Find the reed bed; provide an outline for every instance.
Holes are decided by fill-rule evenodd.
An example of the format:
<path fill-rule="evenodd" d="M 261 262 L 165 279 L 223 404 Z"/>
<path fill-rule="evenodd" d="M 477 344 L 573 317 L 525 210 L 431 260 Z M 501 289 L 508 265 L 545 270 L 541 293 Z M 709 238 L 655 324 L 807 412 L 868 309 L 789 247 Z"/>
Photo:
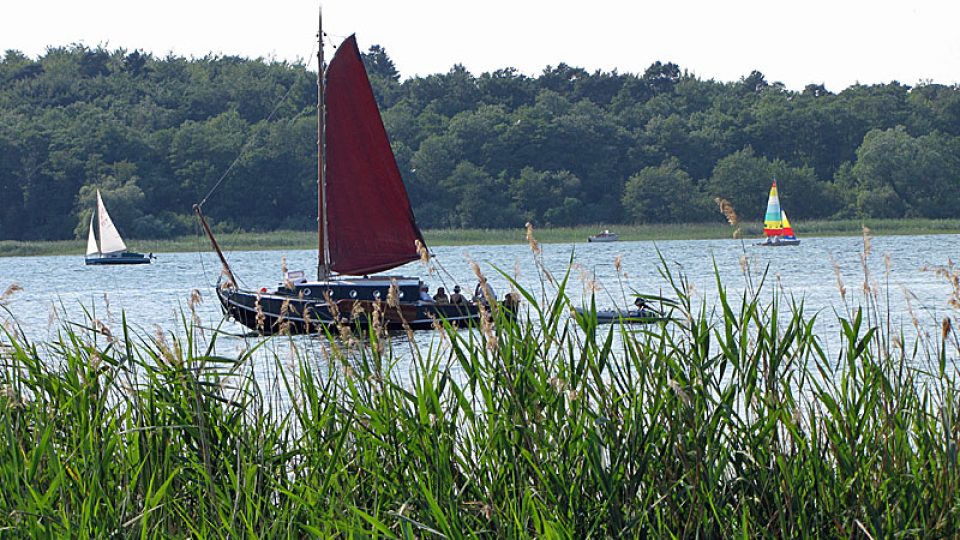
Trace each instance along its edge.
<path fill-rule="evenodd" d="M 276 337 L 234 355 L 218 354 L 218 333 L 201 334 L 188 315 L 177 332 L 136 333 L 126 321 L 113 330 L 96 321 L 64 325 L 55 341 L 37 345 L 8 325 L 0 348 L 0 537 L 356 537 L 396 538 L 779 537 L 906 538 L 951 537 L 960 533 L 956 362 L 960 347 L 950 318 L 938 324 L 932 340 L 906 340 L 903 331 L 882 324 L 873 304 L 836 313 L 842 329 L 838 354 L 829 357 L 813 329 L 818 315 L 807 314 L 801 301 L 761 294 L 763 283 L 729 296 L 722 286 L 717 306 L 696 305 L 682 276 L 673 275 L 662 265 L 677 301 L 669 320 L 645 327 L 597 326 L 595 314 L 576 315 L 566 294 L 567 280 L 544 273 L 544 295 L 515 287 L 524 300 L 516 322 L 494 312 L 495 323 L 464 331 L 441 324 L 434 334 L 411 334 L 410 340 L 434 339 L 431 346 L 403 345 L 373 327 L 365 336 L 338 332 L 314 339 Z"/>
<path fill-rule="evenodd" d="M 635 241 L 713 239 L 729 238 L 729 232 L 723 223 L 705 223 L 625 225 L 621 224 L 604 224 L 538 229 L 539 240 L 546 243 L 585 243 L 588 236 L 605 229 L 617 232 L 621 241 Z M 224 251 L 255 250 L 315 250 L 317 246 L 316 231 L 279 230 L 268 232 L 221 232 L 216 235 Z M 434 229 L 422 231 L 429 246 L 498 245 L 525 243 L 524 233 L 514 229 Z M 875 235 L 955 234 L 960 228 L 960 219 L 935 219 L 905 218 L 901 219 L 874 219 L 867 222 Z M 81 255 L 85 248 L 85 239 L 53 241 L 24 241 L 0 240 L 0 257 L 12 256 Z M 208 239 L 197 235 L 188 235 L 171 239 L 133 239 L 129 241 L 133 249 L 146 253 L 188 252 L 209 249 Z M 803 238 L 818 236 L 858 236 L 864 221 L 858 219 L 805 221 L 797 223 L 797 230 Z M 743 222 L 743 238 L 762 238 L 763 222 Z"/>

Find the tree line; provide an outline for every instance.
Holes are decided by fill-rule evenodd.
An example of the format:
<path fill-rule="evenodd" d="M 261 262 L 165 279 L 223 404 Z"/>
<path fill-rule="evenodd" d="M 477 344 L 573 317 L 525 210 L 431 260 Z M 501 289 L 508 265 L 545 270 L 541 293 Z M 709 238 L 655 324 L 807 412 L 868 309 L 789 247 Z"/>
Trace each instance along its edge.
<path fill-rule="evenodd" d="M 363 56 L 420 226 L 427 228 L 551 226 L 603 223 L 665 223 L 722 220 L 713 199 L 729 199 L 743 219 L 760 220 L 770 182 L 776 178 L 793 221 L 857 217 L 956 217 L 960 194 L 960 88 L 927 81 L 911 86 L 895 82 L 852 86 L 835 93 L 816 83 L 795 92 L 755 71 L 734 82 L 702 80 L 672 63 L 655 62 L 641 74 L 585 70 L 564 64 L 547 67 L 535 78 L 507 68 L 476 76 L 457 64 L 445 73 L 403 79 L 385 49 L 374 45 Z M 0 239 L 60 239 L 84 236 L 98 188 L 124 235 L 159 239 L 195 231 L 191 208 L 224 176 L 204 208 L 220 230 L 310 229 L 316 226 L 316 77 L 302 64 L 223 56 L 192 58 L 72 45 L 50 48 L 36 60 L 11 49 L 0 60 Z"/>

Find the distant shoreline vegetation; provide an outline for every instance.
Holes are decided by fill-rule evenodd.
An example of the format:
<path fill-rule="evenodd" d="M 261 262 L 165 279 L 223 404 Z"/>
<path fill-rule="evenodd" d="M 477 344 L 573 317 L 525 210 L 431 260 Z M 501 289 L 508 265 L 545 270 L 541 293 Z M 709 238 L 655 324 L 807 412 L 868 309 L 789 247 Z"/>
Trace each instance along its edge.
<path fill-rule="evenodd" d="M 718 239 L 733 239 L 731 227 L 712 223 L 693 223 L 689 224 L 613 225 L 587 225 L 572 227 L 535 229 L 538 241 L 545 243 L 585 243 L 588 236 L 606 228 L 618 233 L 621 241 L 652 241 Z M 861 236 L 863 226 L 868 227 L 874 236 L 895 235 L 953 234 L 960 232 L 960 219 L 887 219 L 864 222 L 856 220 L 815 221 L 796 225 L 801 237 L 807 239 L 823 236 Z M 270 232 L 238 232 L 218 233 L 217 238 L 224 251 L 275 250 L 308 250 L 316 248 L 316 231 L 279 230 Z M 524 229 L 436 229 L 423 231 L 428 246 L 523 244 L 527 242 Z M 82 255 L 85 243 L 81 240 L 49 241 L 20 241 L 0 240 L 0 257 L 27 256 Z M 207 251 L 211 250 L 208 240 L 203 236 L 190 235 L 168 240 L 132 239 L 128 241 L 132 249 L 153 253 Z M 748 239 L 761 237 L 762 222 L 745 222 L 740 224 L 742 237 Z"/>
<path fill-rule="evenodd" d="M 510 67 L 476 75 L 457 64 L 444 73 L 403 79 L 383 47 L 374 45 L 363 57 L 418 223 L 425 230 L 523 227 L 526 222 L 557 229 L 599 222 L 620 225 L 722 221 L 713 201 L 718 196 L 730 201 L 741 219 L 760 220 L 771 180 L 778 180 L 781 200 L 802 233 L 812 220 L 957 217 L 960 195 L 960 86 L 925 81 L 912 86 L 895 81 L 832 90 L 816 83 L 794 92 L 756 70 L 735 81 L 703 80 L 672 62 L 654 62 L 642 73 L 592 72 L 562 63 L 531 78 Z M 158 57 L 146 52 L 75 45 L 50 48 L 38 59 L 11 49 L 0 55 L 0 240 L 65 240 L 85 237 L 97 188 L 126 238 L 172 239 L 194 232 L 191 210 L 230 171 L 203 209 L 210 221 L 225 230 L 306 230 L 314 227 L 316 212 L 316 81 L 304 65 L 212 55 L 201 58 Z"/>

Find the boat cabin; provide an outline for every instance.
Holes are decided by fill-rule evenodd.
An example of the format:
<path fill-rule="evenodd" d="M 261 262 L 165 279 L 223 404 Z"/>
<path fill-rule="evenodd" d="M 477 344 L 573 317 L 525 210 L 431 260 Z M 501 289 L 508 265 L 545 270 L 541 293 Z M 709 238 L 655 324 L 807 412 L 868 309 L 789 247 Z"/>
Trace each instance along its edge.
<path fill-rule="evenodd" d="M 398 298 L 402 301 L 412 302 L 418 299 L 421 282 L 418 278 L 406 277 L 377 276 L 373 277 L 335 279 L 320 281 L 305 281 L 293 283 L 294 288 L 291 292 L 298 297 L 302 293 L 304 299 L 316 298 L 322 300 L 327 293 L 334 301 L 346 299 L 355 300 L 380 301 L 386 301 L 392 284 L 395 280 L 398 288 Z M 282 285 L 281 289 L 287 288 Z"/>

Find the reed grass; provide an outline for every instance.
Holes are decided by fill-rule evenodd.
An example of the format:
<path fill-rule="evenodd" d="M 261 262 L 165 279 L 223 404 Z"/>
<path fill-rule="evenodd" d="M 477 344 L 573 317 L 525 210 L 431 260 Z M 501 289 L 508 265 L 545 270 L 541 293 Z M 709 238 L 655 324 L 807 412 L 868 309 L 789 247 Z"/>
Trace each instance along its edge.
<path fill-rule="evenodd" d="M 97 321 L 64 325 L 54 341 L 38 345 L 8 326 L 0 355 L 0 537 L 330 537 L 413 538 L 764 537 L 909 538 L 952 537 L 960 533 L 956 359 L 960 350 L 953 323 L 938 325 L 932 341 L 906 340 L 903 330 L 884 325 L 875 304 L 837 311 L 841 332 L 837 354 L 828 355 L 814 329 L 819 314 L 807 314 L 801 301 L 763 293 L 763 279 L 734 295 L 721 286 L 717 306 L 696 305 L 682 275 L 672 275 L 664 263 L 661 269 L 677 300 L 669 320 L 645 327 L 599 326 L 594 313 L 576 314 L 566 293 L 569 275 L 554 277 L 541 267 L 545 296 L 513 285 L 523 298 L 521 317 L 466 331 L 444 325 L 436 334 L 413 333 L 411 340 L 434 339 L 402 351 L 376 327 L 364 336 L 330 335 L 309 341 L 277 336 L 236 355 L 218 354 L 218 333 L 202 336 L 187 315 L 179 332 L 136 333 L 125 320 L 113 331 Z"/>

